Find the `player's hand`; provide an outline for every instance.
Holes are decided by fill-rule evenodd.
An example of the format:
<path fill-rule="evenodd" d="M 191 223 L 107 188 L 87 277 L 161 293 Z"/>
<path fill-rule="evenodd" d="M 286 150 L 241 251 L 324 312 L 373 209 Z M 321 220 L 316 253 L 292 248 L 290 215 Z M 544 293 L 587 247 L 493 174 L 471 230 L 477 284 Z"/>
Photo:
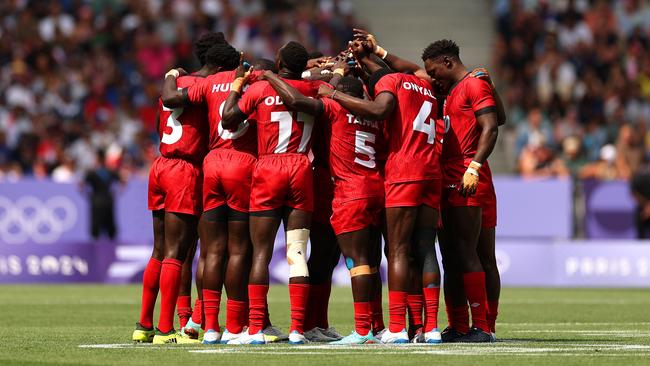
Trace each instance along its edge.
<path fill-rule="evenodd" d="M 348 45 L 349 49 L 352 53 L 355 58 L 355 59 L 360 60 L 367 57 L 368 56 L 368 52 L 366 48 L 364 48 L 363 44 L 361 41 L 355 40 L 357 41 L 350 41 Z"/>
<path fill-rule="evenodd" d="M 337 73 L 343 72 L 343 76 L 348 74 L 350 70 L 350 66 L 346 60 L 344 59 L 337 58 L 337 60 L 332 67 L 333 72 Z M 340 72 L 337 72 L 337 70 L 340 70 Z"/>
<path fill-rule="evenodd" d="M 459 189 L 460 194 L 465 197 L 470 196 L 475 194 L 478 186 L 479 180 L 479 171 L 482 165 L 474 161 L 472 161 L 463 176 Z"/>
<path fill-rule="evenodd" d="M 330 61 L 331 57 L 328 57 L 324 56 L 322 57 L 316 58 L 308 60 L 306 68 L 308 70 L 314 68 L 321 68 L 323 67 Z"/>
<path fill-rule="evenodd" d="M 231 91 L 238 92 L 236 93 L 241 93 L 242 88 L 247 84 L 251 77 L 251 74 L 254 68 L 247 62 L 243 60 L 243 52 L 240 60 L 240 64 L 235 71 L 236 71 L 235 75 L 235 79 L 231 85 Z"/>
<path fill-rule="evenodd" d="M 169 70 L 165 75 L 165 78 L 169 76 L 173 76 L 173 77 L 177 78 L 181 76 L 184 76 L 188 74 L 187 71 L 182 68 L 177 68 Z"/>
<path fill-rule="evenodd" d="M 387 51 L 379 45 L 374 35 L 365 30 L 357 28 L 353 29 L 354 36 L 353 36 L 355 40 L 360 40 L 365 49 L 369 52 L 371 52 L 383 59 L 387 56 Z"/>
<path fill-rule="evenodd" d="M 488 72 L 485 68 L 475 68 L 470 74 L 471 77 L 473 77 L 481 79 L 487 81 L 494 88 L 494 84 Z"/>
<path fill-rule="evenodd" d="M 321 97 L 331 97 L 335 90 L 330 87 L 324 85 L 320 85 L 318 91 L 318 96 Z"/>

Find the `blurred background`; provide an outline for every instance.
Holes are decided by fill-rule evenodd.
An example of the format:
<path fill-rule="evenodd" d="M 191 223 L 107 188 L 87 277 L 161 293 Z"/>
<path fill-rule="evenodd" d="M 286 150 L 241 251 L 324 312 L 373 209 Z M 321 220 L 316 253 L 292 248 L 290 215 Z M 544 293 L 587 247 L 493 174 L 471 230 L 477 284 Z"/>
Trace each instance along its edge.
<path fill-rule="evenodd" d="M 10 0 L 0 2 L 0 282 L 94 281 L 127 282 L 138 280 L 150 251 L 152 238 L 150 216 L 146 209 L 146 181 L 149 166 L 158 154 L 158 136 L 155 124 L 157 101 L 164 73 L 171 67 L 197 68 L 191 43 L 206 31 L 222 31 L 234 46 L 252 57 L 274 58 L 275 52 L 287 40 L 298 40 L 310 50 L 333 55 L 345 47 L 354 27 L 367 27 L 387 50 L 421 63 L 420 52 L 427 44 L 441 38 L 453 38 L 461 48 L 461 57 L 468 67 L 487 66 L 507 107 L 508 123 L 500 130 L 498 146 L 490 159 L 499 200 L 498 252 L 505 285 L 648 286 L 650 274 L 650 242 L 641 241 L 650 234 L 650 173 L 647 168 L 650 149 L 650 2 L 643 0 L 471 0 L 439 1 L 413 0 L 396 5 L 393 1 L 351 0 L 149 0 L 143 1 L 93 0 L 34 1 Z M 535 269 L 551 273 L 548 279 L 539 279 L 527 274 Z M 340 270 L 340 284 L 348 280 L 344 269 Z M 286 270 L 281 262 L 273 263 L 278 271 Z"/>

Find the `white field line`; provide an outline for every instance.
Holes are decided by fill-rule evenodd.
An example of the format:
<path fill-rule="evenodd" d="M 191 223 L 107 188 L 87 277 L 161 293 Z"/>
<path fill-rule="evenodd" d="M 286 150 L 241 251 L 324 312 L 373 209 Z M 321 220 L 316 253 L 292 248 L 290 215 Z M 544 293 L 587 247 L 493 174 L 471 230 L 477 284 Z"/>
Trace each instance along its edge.
<path fill-rule="evenodd" d="M 543 322 L 535 323 L 527 322 L 517 323 L 497 322 L 497 326 L 510 326 L 514 327 L 525 326 L 618 326 L 622 325 L 627 326 L 635 326 L 650 325 L 650 322 Z"/>

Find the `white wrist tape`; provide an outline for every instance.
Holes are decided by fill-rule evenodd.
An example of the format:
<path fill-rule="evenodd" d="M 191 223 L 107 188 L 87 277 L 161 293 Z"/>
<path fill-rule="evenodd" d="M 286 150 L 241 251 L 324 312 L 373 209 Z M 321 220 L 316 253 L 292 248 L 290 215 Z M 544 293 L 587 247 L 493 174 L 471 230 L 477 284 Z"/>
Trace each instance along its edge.
<path fill-rule="evenodd" d="M 476 169 L 469 167 L 471 168 L 467 168 L 466 172 L 476 176 L 478 177 L 479 175 L 478 171 Z"/>
<path fill-rule="evenodd" d="M 306 79 L 310 77 L 311 77 L 311 72 L 308 70 L 302 72 L 301 77 L 302 79 Z"/>
<path fill-rule="evenodd" d="M 165 79 L 168 76 L 172 76 L 176 78 L 180 75 L 179 71 L 175 69 L 172 69 L 165 74 Z"/>
<path fill-rule="evenodd" d="M 306 256 L 307 244 L 309 238 L 310 230 L 308 229 L 296 229 L 287 231 L 286 235 L 287 239 L 287 261 L 289 265 L 289 278 L 298 277 L 308 277 L 309 275 Z"/>
<path fill-rule="evenodd" d="M 472 161 L 470 164 L 471 167 L 472 165 L 476 166 L 477 169 L 480 169 L 482 166 L 482 164 L 475 161 Z"/>

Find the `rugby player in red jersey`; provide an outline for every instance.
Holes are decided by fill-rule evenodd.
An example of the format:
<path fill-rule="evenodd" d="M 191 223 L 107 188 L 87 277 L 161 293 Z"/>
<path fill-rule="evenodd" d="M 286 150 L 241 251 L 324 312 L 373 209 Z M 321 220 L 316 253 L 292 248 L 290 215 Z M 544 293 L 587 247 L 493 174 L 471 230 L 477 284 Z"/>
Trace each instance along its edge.
<path fill-rule="evenodd" d="M 371 73 L 370 87 L 374 100 L 370 101 L 332 92 L 322 88 L 320 95 L 332 98 L 357 116 L 374 120 L 386 120 L 388 130 L 389 148 L 385 171 L 385 200 L 388 241 L 389 329 L 382 335 L 382 343 L 408 343 L 409 339 L 406 331 L 407 293 L 410 286 L 409 279 L 412 256 L 422 276 L 426 315 L 425 326 L 425 338 L 428 343 L 440 343 L 440 334 L 437 329 L 437 313 L 440 278 L 434 247 L 435 232 L 440 202 L 441 178 L 439 159 L 444 128 L 442 121 L 436 121 L 437 103 L 430 84 L 415 76 L 398 73 L 391 73 L 372 60 L 360 42 L 353 42 L 351 46 L 358 61 Z M 410 255 L 415 250 L 417 255 Z"/>
<path fill-rule="evenodd" d="M 449 325 L 442 334 L 443 342 L 454 341 L 469 330 L 469 316 L 467 306 L 467 300 L 464 289 L 462 275 L 451 235 L 442 230 L 440 234 L 441 249 L 443 253 L 443 264 L 445 268 L 444 282 L 445 300 L 448 315 Z M 486 289 L 488 301 L 487 321 L 491 332 L 492 338 L 496 340 L 495 329 L 496 318 L 498 313 L 498 301 L 500 293 L 500 280 L 495 253 L 496 201 L 496 196 L 492 190 L 482 203 L 482 224 L 479 236 L 478 254 L 486 275 Z M 369 48 L 395 70 L 411 73 L 425 80 L 435 82 L 422 67 L 389 53 L 377 44 L 374 36 L 361 29 L 354 29 L 355 37 L 366 40 Z M 486 70 L 478 67 L 472 71 L 470 76 L 482 79 L 489 83 L 496 103 L 496 110 L 498 125 L 503 125 L 507 121 L 504 107 L 500 97 Z M 439 83 L 434 83 L 439 99 L 445 99 L 445 91 L 441 90 Z M 439 115 L 442 119 L 442 109 Z"/>
<path fill-rule="evenodd" d="M 207 111 L 202 107 L 169 109 L 159 100 L 159 129 L 161 140 L 160 151 L 162 156 L 156 159 L 151 168 L 149 180 L 148 207 L 153 212 L 154 222 L 154 250 L 144 274 L 141 318 L 132 337 L 134 341 L 161 343 L 186 343 L 199 342 L 182 333 L 176 333 L 173 326 L 174 313 L 181 283 L 181 269 L 185 260 L 191 260 L 188 255 L 189 249 L 196 244 L 197 218 L 202 211 L 201 202 L 202 176 L 200 164 L 207 152 Z M 224 39 L 215 34 L 209 34 L 197 42 L 197 55 L 203 66 L 196 74 L 177 78 L 177 71 L 172 73 L 177 87 L 187 87 L 213 72 L 212 66 L 205 64 L 205 43 L 212 43 L 211 47 Z M 154 330 L 152 317 L 158 290 L 161 294 L 161 306 L 158 327 Z M 173 78 L 169 74 L 165 77 Z"/>
<path fill-rule="evenodd" d="M 498 133 L 497 112 L 496 104 L 490 84 L 484 80 L 472 78 L 460 60 L 458 46 L 451 40 L 442 40 L 433 43 L 424 50 L 422 57 L 427 74 L 436 81 L 447 95 L 443 110 L 444 118 L 449 124 L 449 130 L 445 138 L 445 146 L 441 160 L 444 167 L 444 193 L 442 218 L 445 233 L 442 242 L 443 248 L 447 244 L 454 247 L 444 249 L 446 255 L 455 256 L 455 267 L 461 269 L 463 286 L 472 313 L 472 326 L 465 335 L 459 335 L 455 329 L 449 329 L 449 340 L 461 342 L 493 342 L 490 326 L 487 321 L 488 303 L 486 288 L 486 276 L 479 252 L 481 228 L 485 219 L 486 228 L 493 228 L 496 224 L 496 211 L 490 211 L 490 216 L 485 218 L 482 207 L 491 201 L 496 201 L 490 170 L 487 160 L 495 145 Z M 491 311 L 496 318 L 496 308 Z"/>
<path fill-rule="evenodd" d="M 314 116 L 287 110 L 281 99 L 267 81 L 253 83 L 242 96 L 242 87 L 248 81 L 240 67 L 224 108 L 222 122 L 225 129 L 236 131 L 246 118 L 255 112 L 257 120 L 259 158 L 253 173 L 250 208 L 250 228 L 253 245 L 253 258 L 248 287 L 249 303 L 249 323 L 248 334 L 230 342 L 234 344 L 262 344 L 266 342 L 262 331 L 267 307 L 266 301 L 269 283 L 269 264 L 272 256 L 276 234 L 282 219 L 285 223 L 287 250 L 287 260 L 289 264 L 289 285 L 291 316 L 289 340 L 290 344 L 303 344 L 306 340 L 303 334 L 304 320 L 309 291 L 309 277 L 306 256 L 314 200 L 312 167 L 307 155 L 310 149 Z M 300 78 L 309 58 L 305 47 L 296 42 L 289 42 L 279 50 L 277 60 L 279 76 L 308 96 L 316 96 L 318 87 L 322 82 L 304 81 Z"/>
<path fill-rule="evenodd" d="M 381 123 L 374 121 L 364 120 L 356 117 L 331 99 L 325 98 L 319 100 L 307 97 L 274 75 L 265 72 L 264 77 L 279 94 L 288 108 L 317 116 L 326 127 L 325 132 L 329 138 L 329 163 L 335 186 L 331 222 L 351 276 L 354 302 L 355 329 L 352 334 L 337 341 L 333 344 L 365 344 L 378 342 L 371 331 L 372 310 L 370 301 L 374 283 L 370 263 L 370 244 L 372 240 L 372 231 L 379 231 L 383 206 L 383 182 L 379 173 L 375 156 L 375 145 L 381 132 Z M 359 80 L 352 77 L 334 77 L 331 82 L 336 85 L 336 92 L 348 93 L 358 98 L 363 98 L 363 85 Z M 335 72 L 341 76 L 344 72 L 345 60 L 337 64 Z"/>
<path fill-rule="evenodd" d="M 254 124 L 250 121 L 243 122 L 237 131 L 232 132 L 224 129 L 221 123 L 221 111 L 230 90 L 230 86 L 235 77 L 235 69 L 239 64 L 240 53 L 226 42 L 210 49 L 206 57 L 210 65 L 214 65 L 216 72 L 188 88 L 177 90 L 172 78 L 167 78 L 163 90 L 163 101 L 166 105 L 177 107 L 192 104 L 207 104 L 210 129 L 209 152 L 203 162 L 203 214 L 200 219 L 199 230 L 205 256 L 202 290 L 205 316 L 205 333 L 203 343 L 208 344 L 224 343 L 239 336 L 246 323 L 246 281 L 242 274 L 248 273 L 248 255 L 250 243 L 248 224 L 248 209 L 250 197 L 250 181 L 257 154 L 257 144 Z M 224 282 L 228 293 L 226 327 L 222 338 L 218 321 L 221 292 Z"/>

